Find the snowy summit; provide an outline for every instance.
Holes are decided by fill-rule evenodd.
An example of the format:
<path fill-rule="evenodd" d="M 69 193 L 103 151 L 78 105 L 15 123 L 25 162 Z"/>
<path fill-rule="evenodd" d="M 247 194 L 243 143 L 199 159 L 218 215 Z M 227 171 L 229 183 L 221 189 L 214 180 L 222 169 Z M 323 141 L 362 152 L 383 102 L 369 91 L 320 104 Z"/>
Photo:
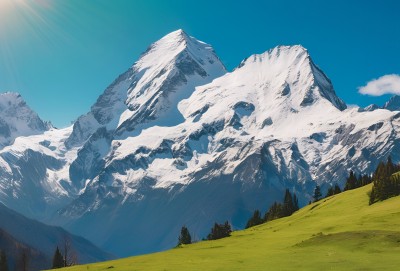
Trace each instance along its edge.
<path fill-rule="evenodd" d="M 254 209 L 264 210 L 281 197 L 287 188 L 296 193 L 301 204 L 307 203 L 316 184 L 320 184 L 322 191 L 337 183 L 343 186 L 349 171 L 354 168 L 369 171 L 390 154 L 395 162 L 400 162 L 398 134 L 400 130 L 400 112 L 377 108 L 369 110 L 350 108 L 336 95 L 332 83 L 324 73 L 312 60 L 307 50 L 301 46 L 278 46 L 262 54 L 249 56 L 232 72 L 228 73 L 211 46 L 179 30 L 169 34 L 152 44 L 128 70 L 123 73 L 105 90 L 87 114 L 83 115 L 70 127 L 60 130 L 48 127 L 18 98 L 0 97 L 4 131 L 14 131 L 4 141 L 5 147 L 0 152 L 0 201 L 27 216 L 64 226 L 71 231 L 85 236 L 101 247 L 121 256 L 160 250 L 176 245 L 176 234 L 182 225 L 186 225 L 201 238 L 215 221 L 230 220 L 235 228 L 242 228 Z M 12 117 L 15 107 L 21 114 L 16 122 Z M 154 227 L 151 233 L 145 234 L 150 224 Z M 10 123 L 20 123 L 13 128 Z"/>

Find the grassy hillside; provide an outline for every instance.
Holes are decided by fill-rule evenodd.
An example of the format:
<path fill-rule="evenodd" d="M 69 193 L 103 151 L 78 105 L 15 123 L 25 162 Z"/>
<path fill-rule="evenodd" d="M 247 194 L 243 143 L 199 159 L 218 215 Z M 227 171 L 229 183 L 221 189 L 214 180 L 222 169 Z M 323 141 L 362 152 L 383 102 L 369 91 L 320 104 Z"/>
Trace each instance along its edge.
<path fill-rule="evenodd" d="M 320 270 L 400 270 L 400 196 L 369 206 L 367 193 L 371 190 L 371 185 L 359 188 L 322 200 L 317 203 L 307 206 L 289 217 L 277 220 L 243 231 L 234 232 L 232 237 L 214 241 L 207 241 L 159 253 L 94 264 L 73 267 L 66 270 L 130 270 L 171 270 L 175 271 L 184 270 Z"/>

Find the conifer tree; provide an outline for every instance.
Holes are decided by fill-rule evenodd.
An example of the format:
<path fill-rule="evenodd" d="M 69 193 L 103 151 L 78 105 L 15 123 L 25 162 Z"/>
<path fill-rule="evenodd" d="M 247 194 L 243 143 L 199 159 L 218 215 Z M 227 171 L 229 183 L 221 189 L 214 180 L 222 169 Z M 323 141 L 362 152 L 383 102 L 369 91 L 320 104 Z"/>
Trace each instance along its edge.
<path fill-rule="evenodd" d="M 27 271 L 29 270 L 30 254 L 29 250 L 27 248 L 23 248 L 19 250 L 19 254 L 16 263 L 16 269 L 20 271 Z"/>
<path fill-rule="evenodd" d="M 227 220 L 224 224 L 221 224 L 215 223 L 213 228 L 212 228 L 210 233 L 207 237 L 208 240 L 214 240 L 219 239 L 230 236 L 230 235 L 232 231 L 231 226 Z"/>
<path fill-rule="evenodd" d="M 366 180 L 367 181 L 373 182 L 373 186 L 372 190 L 370 194 L 370 199 L 369 203 L 372 204 L 378 201 L 381 201 L 394 196 L 400 195 L 400 175 L 395 173 L 400 170 L 398 165 L 393 164 L 391 157 L 389 156 L 388 160 L 386 164 L 384 162 L 380 162 L 372 177 Z"/>
<path fill-rule="evenodd" d="M 8 263 L 6 255 L 4 251 L 1 251 L 0 256 L 0 271 L 6 271 L 10 270 L 8 268 Z"/>
<path fill-rule="evenodd" d="M 346 181 L 346 184 L 344 190 L 348 190 L 355 189 L 357 186 L 357 178 L 352 170 L 351 169 L 349 176 Z"/>
<path fill-rule="evenodd" d="M 57 245 L 57 247 L 55 253 L 54 252 L 52 267 L 53 269 L 58 268 L 64 267 L 64 258 L 59 249 Z"/>
<path fill-rule="evenodd" d="M 261 214 L 259 210 L 255 210 L 252 217 L 249 219 L 246 225 L 246 228 L 249 228 L 263 223 L 263 219 L 261 218 Z"/>
<path fill-rule="evenodd" d="M 272 206 L 270 208 L 266 213 L 264 217 L 265 222 L 280 218 L 283 216 L 283 208 L 282 204 L 280 204 L 276 202 L 274 202 Z"/>
<path fill-rule="evenodd" d="M 223 226 L 223 233 L 224 237 L 229 237 L 231 235 L 232 231 L 232 229 L 230 223 L 227 221 L 226 220 Z"/>
<path fill-rule="evenodd" d="M 318 186 L 317 184 L 314 190 L 314 202 L 316 202 L 320 200 L 322 196 L 320 188 L 319 184 Z"/>
<path fill-rule="evenodd" d="M 331 187 L 329 187 L 327 193 L 325 197 L 329 197 L 334 195 L 335 193 L 334 194 L 334 189 L 331 185 Z"/>
<path fill-rule="evenodd" d="M 337 185 L 339 184 L 335 184 L 334 189 L 334 193 L 335 195 L 341 193 L 342 192 L 339 186 Z"/>
<path fill-rule="evenodd" d="M 335 184 L 334 186 L 329 187 L 328 191 L 327 192 L 326 197 L 327 197 L 331 196 L 336 195 L 342 192 L 339 186 L 337 185 L 339 184 Z"/>
<path fill-rule="evenodd" d="M 181 231 L 180 235 L 178 239 L 178 246 L 184 244 L 191 244 L 191 236 L 187 227 L 185 226 L 184 225 L 181 229 Z"/>
<path fill-rule="evenodd" d="M 297 211 L 299 210 L 299 206 L 298 199 L 296 196 L 296 194 L 293 194 L 293 206 L 294 208 L 292 213 Z"/>
<path fill-rule="evenodd" d="M 289 191 L 289 189 L 286 189 L 284 199 L 282 214 L 283 217 L 288 216 L 289 216 L 294 212 L 294 208 L 293 199 L 291 194 Z"/>

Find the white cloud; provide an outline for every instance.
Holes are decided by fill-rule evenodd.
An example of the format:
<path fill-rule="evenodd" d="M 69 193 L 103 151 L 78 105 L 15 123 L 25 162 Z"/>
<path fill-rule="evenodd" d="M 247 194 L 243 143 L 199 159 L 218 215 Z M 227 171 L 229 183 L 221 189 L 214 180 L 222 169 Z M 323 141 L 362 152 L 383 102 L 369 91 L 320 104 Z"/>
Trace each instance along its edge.
<path fill-rule="evenodd" d="M 375 79 L 367 83 L 366 86 L 359 87 L 359 93 L 366 95 L 379 96 L 386 94 L 395 94 L 400 95 L 400 75 L 395 74 L 391 74 L 389 75 L 385 75 L 377 79 Z"/>

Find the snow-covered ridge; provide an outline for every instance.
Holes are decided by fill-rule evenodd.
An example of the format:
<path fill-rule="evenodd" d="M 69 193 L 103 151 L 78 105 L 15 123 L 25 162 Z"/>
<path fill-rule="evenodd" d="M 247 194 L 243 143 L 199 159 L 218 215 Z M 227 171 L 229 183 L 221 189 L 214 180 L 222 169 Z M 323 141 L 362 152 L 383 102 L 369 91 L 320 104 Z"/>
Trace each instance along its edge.
<path fill-rule="evenodd" d="M 134 65 L 113 82 L 99 98 L 92 107 L 90 112 L 78 119 L 74 126 L 74 130 L 68 142 L 71 145 L 81 144 L 100 127 L 104 126 L 111 131 L 118 130 L 121 135 L 125 130 L 132 131 L 137 125 L 152 122 L 162 117 L 161 123 L 168 125 L 177 124 L 181 119 L 175 105 L 182 99 L 189 97 L 194 90 L 195 86 L 207 83 L 224 74 L 226 70 L 210 45 L 190 37 L 183 30 L 178 30 L 167 35 L 158 41 L 152 44 Z"/>
<path fill-rule="evenodd" d="M 229 219 L 237 229 L 243 226 L 253 209 L 266 209 L 274 200 L 280 200 L 286 187 L 296 193 L 302 203 L 307 203 L 317 182 L 324 190 L 333 183 L 343 184 L 349 169 L 369 170 L 391 153 L 394 161 L 400 161 L 399 150 L 400 113 L 381 109 L 366 113 L 356 108 L 348 108 L 336 94 L 331 81 L 313 62 L 307 50 L 299 45 L 277 47 L 246 59 L 233 72 L 227 72 L 210 45 L 197 40 L 179 29 L 167 35 L 151 45 L 131 67 L 114 81 L 97 100 L 88 113 L 80 117 L 73 126 L 63 130 L 52 129 L 41 134 L 17 138 L 14 143 L 0 152 L 0 201 L 24 214 L 63 225 L 119 255 L 128 255 L 168 248 L 175 244 L 177 233 L 182 225 L 187 225 L 201 238 L 215 221 Z M 147 235 L 149 225 L 156 225 L 152 233 Z M 104 217 L 113 217 L 105 222 Z"/>
<path fill-rule="evenodd" d="M 272 81 L 277 85 L 281 85 L 286 87 L 287 94 L 297 95 L 296 99 L 298 99 L 297 104 L 303 106 L 313 105 L 321 96 L 331 102 L 334 106 L 340 110 L 346 109 L 346 104 L 337 96 L 329 79 L 313 62 L 306 48 L 300 45 L 294 45 L 292 46 L 278 46 L 269 50 L 262 54 L 255 54 L 244 60 L 238 67 L 238 69 L 244 69 L 248 74 L 250 80 L 256 80 L 261 82 Z M 290 87 L 287 82 L 291 82 L 303 86 L 309 87 L 295 90 L 290 93 Z M 251 72 L 255 72 L 257 76 L 252 76 Z"/>
<path fill-rule="evenodd" d="M 20 94 L 11 92 L 0 93 L 0 145 L 5 146 L 13 142 L 16 137 L 21 136 L 27 136 L 42 133 L 52 127 L 50 123 L 42 121 L 36 113 L 25 103 Z"/>

